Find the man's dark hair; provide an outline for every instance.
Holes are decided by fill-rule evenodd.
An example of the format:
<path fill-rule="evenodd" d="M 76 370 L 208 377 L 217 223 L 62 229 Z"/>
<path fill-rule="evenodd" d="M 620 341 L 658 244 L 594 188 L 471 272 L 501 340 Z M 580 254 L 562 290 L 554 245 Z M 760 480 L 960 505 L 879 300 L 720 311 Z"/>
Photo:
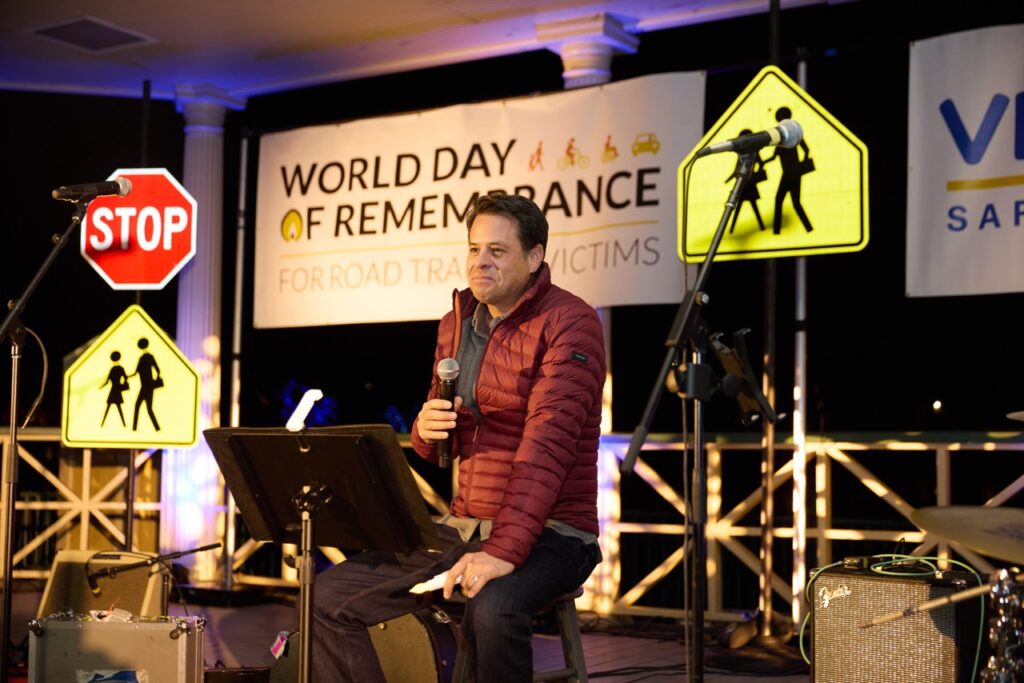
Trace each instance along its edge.
<path fill-rule="evenodd" d="M 545 252 L 548 238 L 548 223 L 543 213 L 533 201 L 520 195 L 498 194 L 486 194 L 478 197 L 471 207 L 466 219 L 467 230 L 471 228 L 477 216 L 482 214 L 503 215 L 515 221 L 518 226 L 518 235 L 523 251 L 527 252 L 538 244 L 542 246 Z"/>

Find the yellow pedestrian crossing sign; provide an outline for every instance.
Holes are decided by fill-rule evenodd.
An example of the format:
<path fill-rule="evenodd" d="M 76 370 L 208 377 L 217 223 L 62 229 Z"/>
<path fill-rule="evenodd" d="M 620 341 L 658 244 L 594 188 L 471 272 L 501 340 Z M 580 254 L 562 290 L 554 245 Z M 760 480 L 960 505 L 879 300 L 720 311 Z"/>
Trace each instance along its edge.
<path fill-rule="evenodd" d="M 737 154 L 730 152 L 709 155 L 689 164 L 699 149 L 746 134 L 771 129 L 787 118 L 796 121 L 803 130 L 802 140 L 795 148 L 766 147 L 757 152 L 751 180 L 739 198 L 715 256 L 719 261 L 859 251 L 868 244 L 868 151 L 863 143 L 781 70 L 768 66 L 759 73 L 678 167 L 678 249 L 680 259 L 687 262 L 703 261 L 709 249 L 735 181 Z"/>
<path fill-rule="evenodd" d="M 196 443 L 198 435 L 199 375 L 169 337 L 138 305 L 132 305 L 104 332 L 99 336 L 65 372 L 62 417 L 62 442 L 70 447 L 128 448 L 190 447 Z"/>

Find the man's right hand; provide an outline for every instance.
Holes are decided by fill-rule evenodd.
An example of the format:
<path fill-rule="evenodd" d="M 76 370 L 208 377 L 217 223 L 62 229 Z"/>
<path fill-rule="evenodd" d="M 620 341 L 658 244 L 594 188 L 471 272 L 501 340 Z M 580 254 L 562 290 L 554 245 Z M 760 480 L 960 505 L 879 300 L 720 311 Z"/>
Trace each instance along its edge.
<path fill-rule="evenodd" d="M 455 411 L 464 403 L 459 395 L 454 398 L 454 407 L 450 401 L 439 399 L 431 399 L 424 403 L 417 418 L 417 432 L 420 438 L 429 443 L 435 443 L 447 438 L 450 430 L 455 428 L 457 415 Z"/>

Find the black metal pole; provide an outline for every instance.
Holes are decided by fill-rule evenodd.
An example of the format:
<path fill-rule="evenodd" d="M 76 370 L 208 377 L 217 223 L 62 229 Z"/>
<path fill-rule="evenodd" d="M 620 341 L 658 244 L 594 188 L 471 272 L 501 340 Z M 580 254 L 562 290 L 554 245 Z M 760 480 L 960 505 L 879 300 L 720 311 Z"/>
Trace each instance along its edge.
<path fill-rule="evenodd" d="M 758 637 L 765 639 L 772 637 L 773 622 L 772 585 L 774 542 L 774 491 L 773 480 L 775 457 L 775 426 L 773 421 L 765 420 L 762 427 L 763 455 L 762 465 L 761 556 L 761 570 L 764 582 L 761 598 L 761 622 Z M 773 406 L 775 401 L 775 370 L 777 283 L 777 260 L 769 257 L 765 262 L 764 277 L 764 320 L 765 348 L 762 383 L 762 391 Z M 780 60 L 779 31 L 780 0 L 770 0 L 769 17 L 769 63 L 776 66 Z"/>
<path fill-rule="evenodd" d="M 10 436 L 3 463 L 5 519 L 3 545 L 3 612 L 0 632 L 0 682 L 7 683 L 8 677 L 13 577 L 13 540 L 15 525 L 18 472 L 17 412 L 18 376 L 21 355 L 20 348 L 24 332 L 20 319 L 28 301 L 84 217 L 91 197 L 76 202 L 76 208 L 69 225 L 63 234 L 55 234 L 53 238 L 54 246 L 19 298 L 8 302 L 9 311 L 0 327 L 0 340 L 10 336 L 12 365 L 10 393 L 11 397 L 10 416 Z"/>
<path fill-rule="evenodd" d="M 683 339 L 688 338 L 694 345 L 694 360 L 697 365 L 702 361 L 703 349 L 691 338 L 697 326 L 696 305 L 708 300 L 703 290 L 728 222 L 753 171 L 757 151 L 740 154 L 735 174 L 736 180 L 724 208 L 722 216 L 694 285 L 681 302 L 666 344 L 669 348 L 640 422 L 633 434 L 629 449 L 619 468 L 623 474 L 632 474 L 636 459 L 650 429 L 650 422 L 657 407 L 664 384 L 673 365 Z M 707 581 L 707 555 L 705 530 L 707 518 L 707 465 L 703 429 L 703 412 L 701 399 L 694 399 L 694 501 L 692 519 L 688 521 L 691 527 L 694 541 L 694 593 L 692 602 L 693 648 L 693 667 L 688 669 L 688 680 L 703 683 L 703 647 L 705 594 Z"/>
<path fill-rule="evenodd" d="M 135 463 L 138 451 L 131 448 L 128 455 L 126 490 L 125 535 L 124 549 L 128 552 L 132 551 L 133 545 L 134 521 L 135 479 Z M 149 135 L 151 92 L 151 83 L 149 79 L 144 79 L 143 84 L 141 104 L 140 161 L 140 168 L 148 168 L 149 158 Z M 141 307 L 142 299 L 142 290 L 135 290 L 135 304 Z"/>
<path fill-rule="evenodd" d="M 694 667 L 692 680 L 701 683 L 704 679 L 704 622 L 705 598 L 707 586 L 707 551 L 706 534 L 707 512 L 707 463 L 703 419 L 703 400 L 693 400 L 694 428 L 694 468 L 697 475 L 694 480 L 694 505 L 692 509 L 693 518 L 691 524 L 694 543 L 693 566 L 694 564 L 693 579 L 694 587 L 692 603 L 693 614 L 692 625 L 693 636 L 692 641 Z M 703 352 L 698 347 L 693 354 L 694 363 L 698 365 L 703 362 Z M 732 211 L 727 209 L 725 220 Z"/>
<path fill-rule="evenodd" d="M 10 627 L 12 604 L 13 539 L 15 528 L 15 504 L 18 476 L 17 415 L 18 375 L 21 355 L 20 348 L 20 340 L 23 336 L 23 328 L 19 325 L 15 325 L 11 332 L 11 386 L 10 431 L 8 446 L 4 459 L 4 498 L 5 502 L 4 555 L 4 572 L 3 625 L 0 641 L 3 650 L 0 659 L 2 670 L 1 680 L 5 683 L 8 679 L 10 651 Z"/>
<path fill-rule="evenodd" d="M 297 564 L 300 588 L 299 601 L 299 642 L 298 683 L 310 683 L 312 679 L 311 663 L 312 659 L 313 627 L 313 600 L 316 569 L 314 555 L 315 549 L 314 519 L 319 510 L 331 500 L 333 495 L 325 485 L 314 482 L 303 487 L 303 491 L 293 498 L 294 505 L 301 518 L 301 534 L 300 553 Z"/>
<path fill-rule="evenodd" d="M 130 553 L 133 549 L 134 517 L 134 508 L 136 476 L 135 467 L 136 456 L 138 451 L 134 449 L 130 449 L 128 453 L 128 459 L 126 475 L 125 526 L 125 531 L 124 550 Z"/>

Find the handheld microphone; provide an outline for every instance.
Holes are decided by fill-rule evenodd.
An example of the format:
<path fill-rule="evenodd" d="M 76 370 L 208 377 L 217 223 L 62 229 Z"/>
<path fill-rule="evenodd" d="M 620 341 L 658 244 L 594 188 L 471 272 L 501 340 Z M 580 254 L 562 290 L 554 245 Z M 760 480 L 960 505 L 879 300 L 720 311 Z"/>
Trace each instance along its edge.
<path fill-rule="evenodd" d="M 715 153 L 731 151 L 741 153 L 754 151 L 763 147 L 776 145 L 791 149 L 802 141 L 802 128 L 798 123 L 790 119 L 784 119 L 776 127 L 757 133 L 751 133 L 734 138 L 730 140 L 705 147 L 698 151 L 695 158 L 699 158 Z"/>
<path fill-rule="evenodd" d="M 439 361 L 437 368 L 437 374 L 440 380 L 439 385 L 439 398 L 452 402 L 454 408 L 455 386 L 460 370 L 458 363 L 453 358 L 446 358 Z M 449 432 L 447 438 L 437 443 L 438 465 L 442 468 L 449 468 L 452 443 L 452 436 Z"/>
<path fill-rule="evenodd" d="M 52 191 L 52 197 L 57 200 L 77 202 L 83 199 L 91 199 L 101 196 L 126 196 L 131 190 L 131 183 L 128 179 L 120 177 L 110 181 L 63 186 Z"/>
<path fill-rule="evenodd" d="M 97 581 L 97 573 L 90 571 L 86 572 L 86 577 L 89 588 L 91 592 L 94 596 L 100 595 L 100 588 Z"/>

